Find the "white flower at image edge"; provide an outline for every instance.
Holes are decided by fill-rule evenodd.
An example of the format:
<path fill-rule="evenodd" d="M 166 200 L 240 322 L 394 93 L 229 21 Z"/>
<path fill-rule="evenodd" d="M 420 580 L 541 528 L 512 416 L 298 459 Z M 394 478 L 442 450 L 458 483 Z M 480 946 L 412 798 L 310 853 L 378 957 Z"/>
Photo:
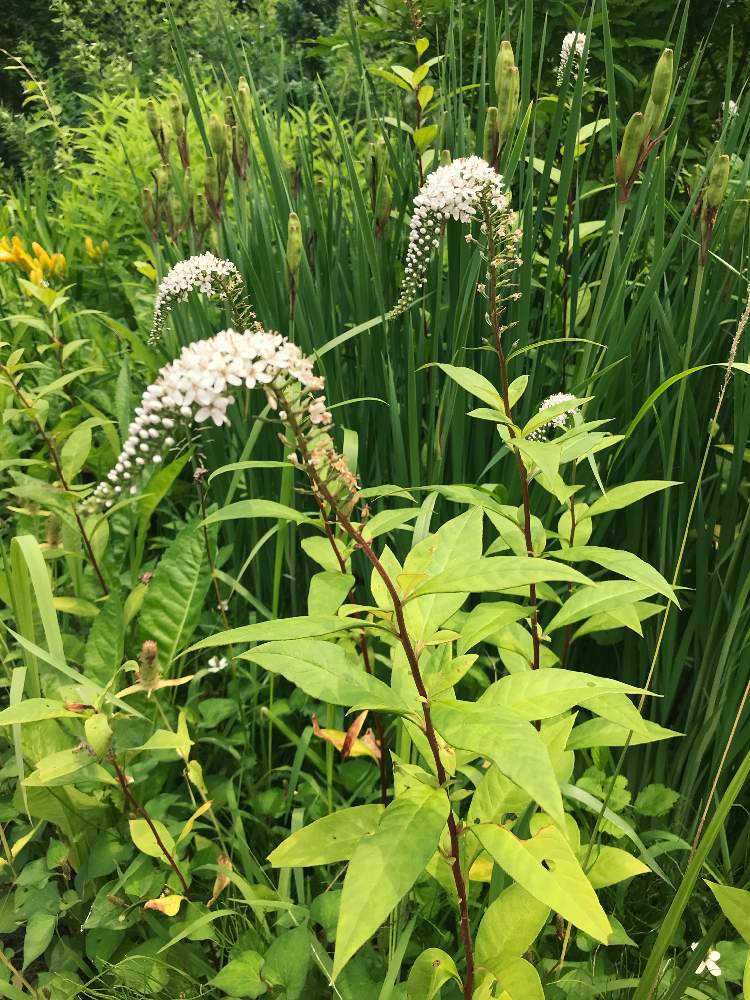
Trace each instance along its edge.
<path fill-rule="evenodd" d="M 721 956 L 719 951 L 715 950 L 710 950 L 704 961 L 700 963 L 696 970 L 696 974 L 701 975 L 706 971 L 711 975 L 718 978 L 721 974 L 720 966 L 717 963 Z M 695 951 L 698 946 L 698 942 L 693 942 L 690 950 Z"/>

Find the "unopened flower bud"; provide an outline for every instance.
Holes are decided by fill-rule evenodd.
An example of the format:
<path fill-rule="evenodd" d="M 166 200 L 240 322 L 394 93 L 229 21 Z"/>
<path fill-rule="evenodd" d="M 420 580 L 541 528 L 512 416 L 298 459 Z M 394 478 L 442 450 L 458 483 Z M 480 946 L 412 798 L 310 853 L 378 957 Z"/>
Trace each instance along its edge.
<path fill-rule="evenodd" d="M 735 202 L 728 224 L 727 234 L 730 248 L 733 248 L 742 243 L 743 239 L 746 235 L 747 229 L 749 202 L 746 198 Z"/>
<path fill-rule="evenodd" d="M 637 164 L 646 131 L 644 123 L 644 117 L 639 111 L 631 116 L 626 126 L 617 160 L 617 168 L 618 180 L 621 186 L 626 185 L 632 176 Z"/>
<path fill-rule="evenodd" d="M 158 655 L 158 648 L 157 643 L 153 640 L 145 640 L 142 646 L 139 661 L 140 666 L 139 677 L 140 683 L 146 688 L 153 687 L 158 680 L 160 675 L 160 669 Z"/>
<path fill-rule="evenodd" d="M 59 517 L 54 513 L 50 513 L 46 522 L 46 542 L 49 548 L 55 548 L 59 547 L 61 540 L 62 523 Z"/>
<path fill-rule="evenodd" d="M 236 118 L 232 98 L 227 94 L 224 99 L 224 118 L 225 122 L 230 128 L 236 125 Z"/>
<path fill-rule="evenodd" d="M 450 150 L 446 149 L 440 151 L 440 156 L 439 160 L 440 166 L 448 166 L 452 163 L 452 158 Z"/>
<path fill-rule="evenodd" d="M 708 182 L 704 196 L 704 203 L 708 208 L 718 209 L 724 198 L 728 185 L 730 169 L 730 157 L 723 153 L 717 160 L 710 172 Z"/>
<path fill-rule="evenodd" d="M 171 94 L 169 101 L 169 107 L 172 126 L 175 134 L 178 138 L 185 130 L 185 116 L 183 111 L 181 98 L 176 94 Z"/>
<path fill-rule="evenodd" d="M 393 192 L 391 184 L 387 175 L 383 175 L 378 186 L 375 209 L 376 218 L 380 227 L 384 226 L 390 216 L 393 199 Z"/>
<path fill-rule="evenodd" d="M 296 282 L 302 257 L 303 245 L 300 221 L 298 215 L 293 212 L 289 214 L 288 223 L 288 235 L 286 251 L 286 261 L 288 274 L 291 280 Z"/>
<path fill-rule="evenodd" d="M 170 186 L 170 173 L 168 167 L 162 164 L 154 170 L 154 175 L 157 187 L 157 192 L 160 197 L 166 195 L 167 192 Z"/>
<path fill-rule="evenodd" d="M 491 106 L 487 108 L 484 127 L 483 146 L 483 156 L 486 161 L 492 165 L 496 162 L 499 147 L 498 116 L 498 111 L 497 107 Z"/>
<path fill-rule="evenodd" d="M 515 66 L 515 62 L 513 50 L 511 43 L 507 40 L 502 40 L 497 54 L 495 66 L 495 85 L 498 107 L 502 106 L 504 97 L 510 92 L 509 82 L 510 74 Z"/>
<path fill-rule="evenodd" d="M 247 81 L 243 75 L 239 80 L 237 91 L 237 100 L 239 113 L 246 125 L 249 124 L 251 112 L 251 94 Z"/>
<path fill-rule="evenodd" d="M 217 157 L 221 157 L 227 154 L 227 136 L 224 124 L 217 115 L 213 114 L 209 117 L 208 129 L 208 133 L 212 150 Z"/>
<path fill-rule="evenodd" d="M 161 128 L 161 120 L 158 114 L 155 104 L 153 100 L 149 100 L 146 105 L 146 118 L 149 129 L 157 144 L 159 143 Z"/>
<path fill-rule="evenodd" d="M 142 208 L 145 225 L 153 234 L 158 228 L 158 212 L 150 188 L 144 188 L 142 192 Z"/>
<path fill-rule="evenodd" d="M 651 91 L 644 114 L 645 133 L 653 136 L 658 131 L 664 118 L 671 89 L 673 72 L 673 49 L 665 49 L 658 60 L 653 77 Z"/>

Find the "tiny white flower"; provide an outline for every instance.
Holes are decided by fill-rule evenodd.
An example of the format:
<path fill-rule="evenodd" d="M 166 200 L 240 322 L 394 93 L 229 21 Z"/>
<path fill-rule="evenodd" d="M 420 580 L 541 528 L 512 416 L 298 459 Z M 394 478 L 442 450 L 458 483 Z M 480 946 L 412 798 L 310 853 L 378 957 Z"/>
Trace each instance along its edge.
<path fill-rule="evenodd" d="M 721 975 L 721 970 L 718 964 L 721 955 L 719 951 L 711 949 L 708 953 L 705 959 L 699 965 L 696 969 L 696 974 L 700 975 L 707 971 L 711 976 L 718 977 Z M 698 946 L 698 942 L 691 943 L 691 950 L 695 951 Z"/>
<path fill-rule="evenodd" d="M 228 661 L 226 657 L 213 656 L 208 662 L 208 672 L 215 673 L 222 671 L 228 666 Z"/>
<path fill-rule="evenodd" d="M 543 441 L 547 439 L 549 431 L 554 428 L 565 427 L 569 417 L 576 409 L 572 407 L 552 417 L 546 422 L 528 435 L 531 440 Z M 568 393 L 555 393 L 544 400 L 539 407 L 539 413 L 558 405 L 570 401 L 574 401 L 576 397 Z"/>

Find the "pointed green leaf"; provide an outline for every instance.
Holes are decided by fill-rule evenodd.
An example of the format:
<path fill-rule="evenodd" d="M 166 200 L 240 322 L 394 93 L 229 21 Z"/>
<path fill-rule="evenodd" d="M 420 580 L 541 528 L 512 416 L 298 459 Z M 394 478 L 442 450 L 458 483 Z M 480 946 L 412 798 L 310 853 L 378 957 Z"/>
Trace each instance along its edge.
<path fill-rule="evenodd" d="M 560 628 L 607 611 L 640 601 L 654 593 L 652 589 L 625 579 L 598 583 L 586 589 L 575 591 L 545 628 L 545 632 L 550 633 Z"/>
<path fill-rule="evenodd" d="M 593 583 L 582 574 L 572 568 L 548 559 L 510 556 L 498 556 L 481 558 L 464 562 L 456 562 L 449 570 L 440 573 L 421 584 L 414 591 L 412 597 L 427 594 L 467 592 L 508 592 L 524 586 L 549 581 L 571 582 L 585 585 Z"/>
<path fill-rule="evenodd" d="M 409 708 L 393 690 L 374 676 L 365 672 L 361 659 L 336 644 L 316 639 L 303 639 L 266 643 L 240 655 L 242 659 L 247 659 L 274 673 L 280 674 L 314 698 L 333 704 L 356 708 L 369 708 L 408 714 Z"/>
<path fill-rule="evenodd" d="M 606 944 L 612 929 L 608 919 L 565 837 L 555 826 L 545 826 L 527 840 L 520 839 L 507 829 L 498 825 L 481 825 L 471 828 L 483 847 L 509 876 L 533 896 L 592 937 Z"/>
<path fill-rule="evenodd" d="M 563 825 L 562 798 L 547 747 L 533 725 L 510 712 L 497 707 L 461 701 L 432 703 L 432 719 L 435 727 L 443 739 L 454 748 L 472 752 L 488 759 L 505 775 L 522 788 L 558 822 Z"/>
<path fill-rule="evenodd" d="M 555 552 L 555 558 L 576 563 L 586 561 L 590 561 L 624 577 L 651 589 L 653 593 L 659 593 L 676 604 L 678 603 L 673 589 L 658 571 L 636 555 L 627 551 L 598 546 L 588 546 L 583 545 L 570 547 Z"/>
<path fill-rule="evenodd" d="M 600 695 L 613 694 L 643 694 L 642 689 L 617 681 L 581 672 L 552 667 L 531 671 L 527 671 L 505 676 L 490 686 L 480 698 L 479 704 L 497 706 L 510 711 L 529 721 L 553 717 Z"/>
<path fill-rule="evenodd" d="M 420 784 L 408 789 L 391 802 L 384 812 L 375 833 L 360 842 L 348 867 L 344 882 L 338 923 L 332 977 L 336 978 L 353 955 L 378 929 L 401 899 L 413 886 L 437 849 L 448 816 L 450 805 L 445 791 Z"/>
<path fill-rule="evenodd" d="M 374 833 L 383 812 L 383 805 L 371 804 L 342 809 L 319 819 L 294 833 L 280 844 L 267 858 L 273 867 L 299 867 L 328 864 L 350 859 L 361 839 Z"/>

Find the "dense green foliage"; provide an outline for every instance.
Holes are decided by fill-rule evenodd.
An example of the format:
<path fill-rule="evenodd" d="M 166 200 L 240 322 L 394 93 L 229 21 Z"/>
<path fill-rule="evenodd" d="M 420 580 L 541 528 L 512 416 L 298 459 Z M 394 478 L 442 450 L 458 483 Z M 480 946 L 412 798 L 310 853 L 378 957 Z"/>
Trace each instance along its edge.
<path fill-rule="evenodd" d="M 582 998 L 750 997 L 750 873 L 747 862 L 749 538 L 747 285 L 750 100 L 745 90 L 748 31 L 730 2 L 716 12 L 669 3 L 507 4 L 284 5 L 121 4 L 115 25 L 103 6 L 60 1 L 49 18 L 11 6 L 0 130 L 0 411 L 2 513 L 0 731 L 0 997 L 103 997 Z M 314 361 L 336 424 L 324 431 L 308 421 L 309 397 L 282 373 L 268 393 L 237 387 L 223 427 L 207 421 L 188 428 L 134 492 L 97 511 L 83 502 L 117 462 L 143 391 L 188 344 L 250 325 L 248 300 L 264 329 L 281 331 Z M 473 223 L 441 220 L 423 286 L 396 316 L 416 194 L 436 168 L 476 154 L 496 163 L 515 215 L 477 195 Z M 177 262 L 206 251 L 235 263 L 242 282 L 173 303 L 160 337 L 150 337 L 158 283 Z M 557 76 L 562 37 L 578 29 L 587 40 Z M 715 947 L 721 976 L 700 964 Z"/>

